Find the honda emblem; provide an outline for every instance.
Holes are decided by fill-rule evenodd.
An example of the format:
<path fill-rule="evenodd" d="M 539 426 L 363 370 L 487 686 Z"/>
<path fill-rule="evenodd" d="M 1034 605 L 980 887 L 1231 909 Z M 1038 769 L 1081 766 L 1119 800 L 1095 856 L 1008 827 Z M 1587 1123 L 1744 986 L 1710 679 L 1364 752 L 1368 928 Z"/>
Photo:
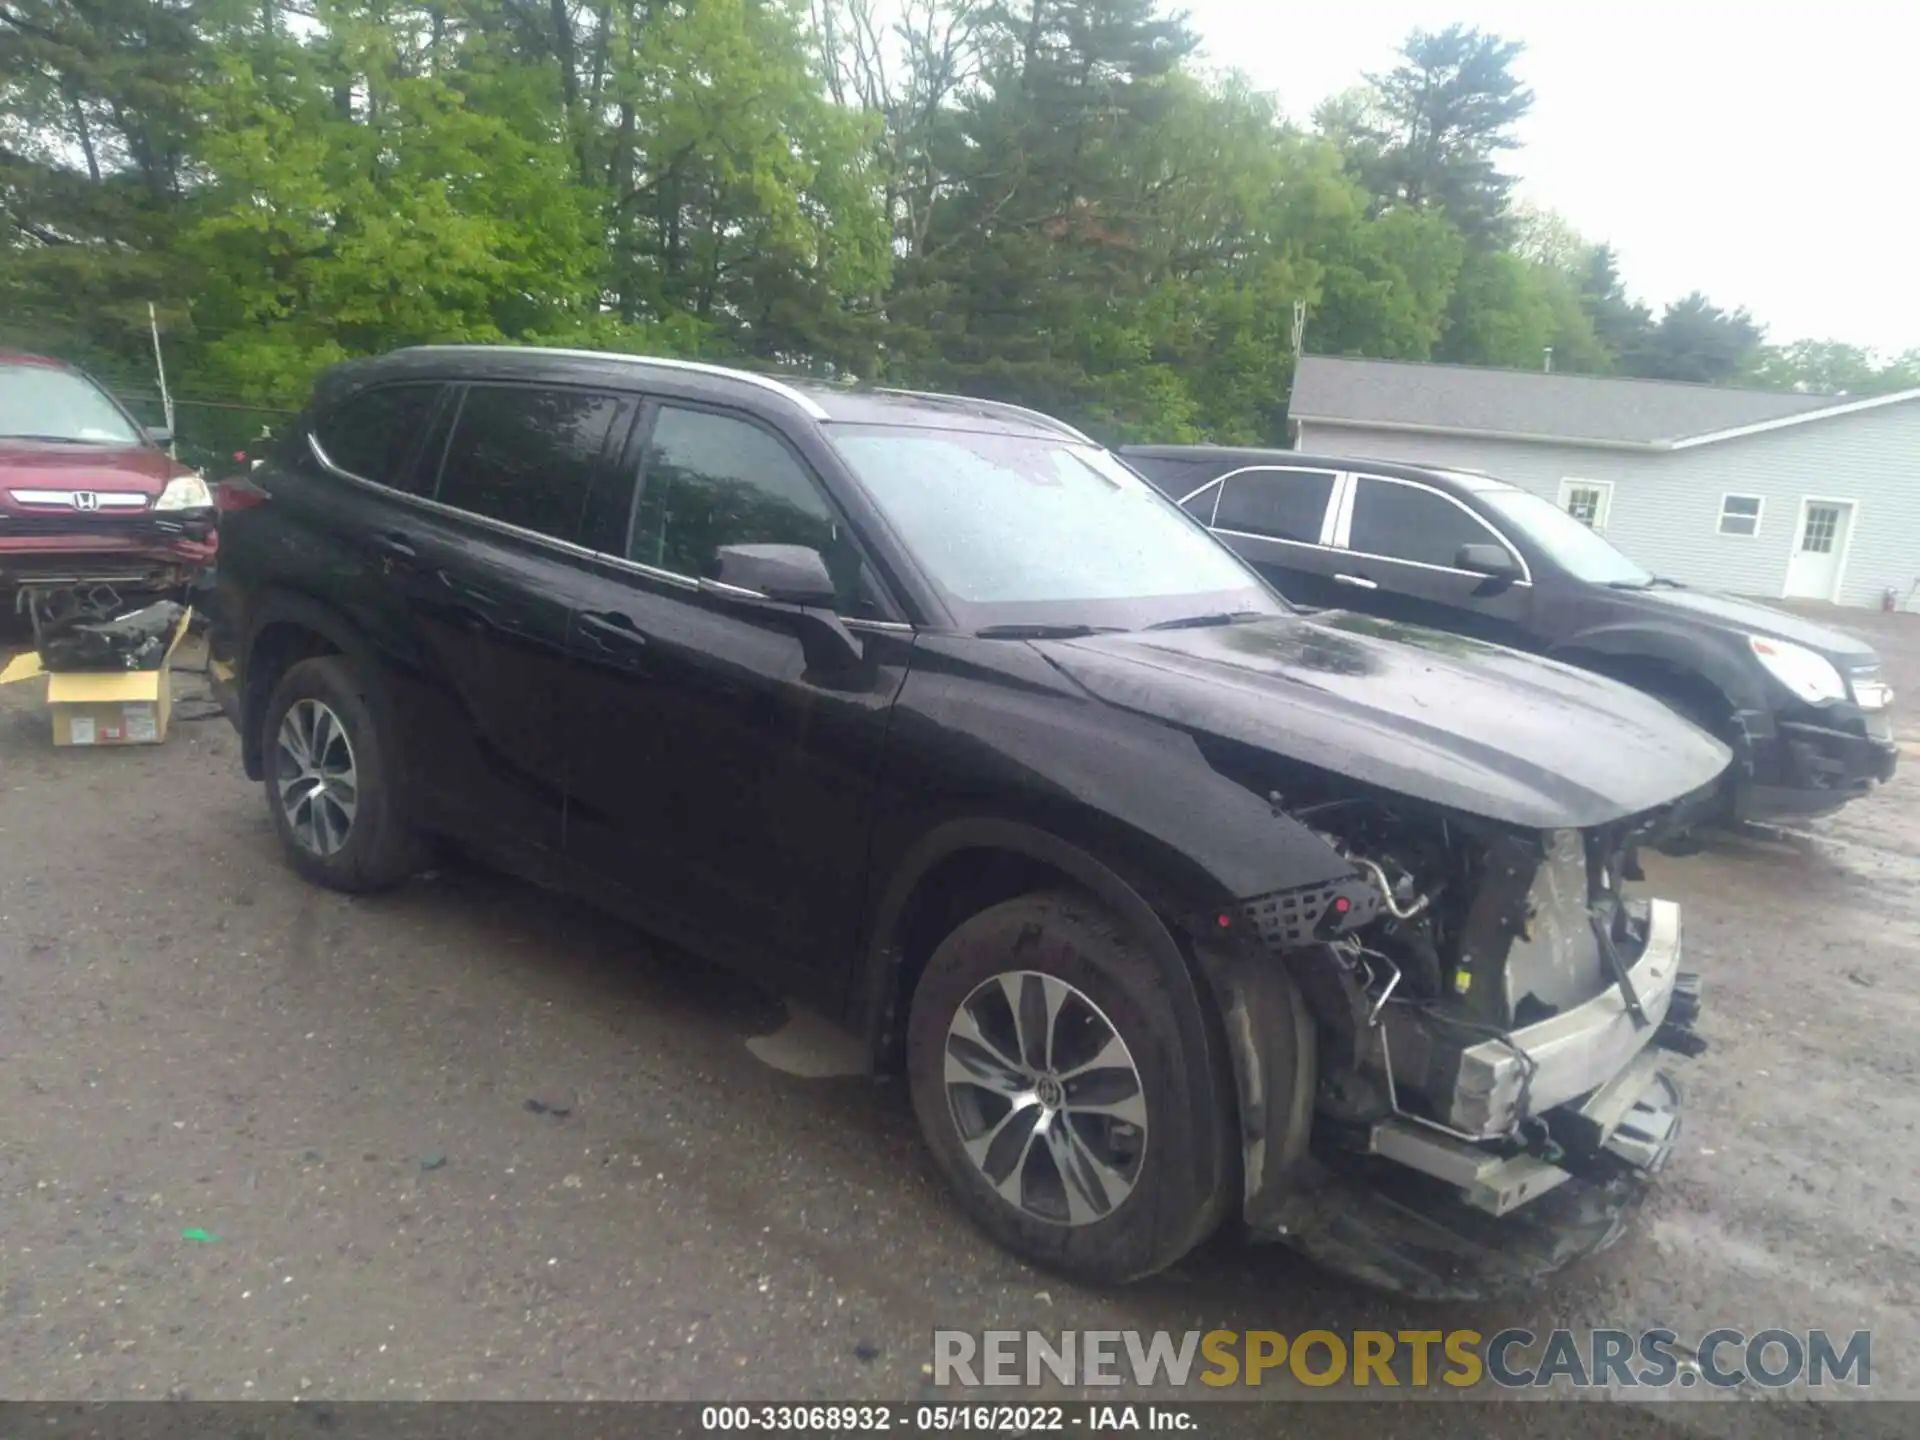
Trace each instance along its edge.
<path fill-rule="evenodd" d="M 89 491 L 74 491 L 71 496 L 72 505 L 77 511 L 86 512 L 93 512 L 99 510 L 100 502 L 98 493 Z"/>

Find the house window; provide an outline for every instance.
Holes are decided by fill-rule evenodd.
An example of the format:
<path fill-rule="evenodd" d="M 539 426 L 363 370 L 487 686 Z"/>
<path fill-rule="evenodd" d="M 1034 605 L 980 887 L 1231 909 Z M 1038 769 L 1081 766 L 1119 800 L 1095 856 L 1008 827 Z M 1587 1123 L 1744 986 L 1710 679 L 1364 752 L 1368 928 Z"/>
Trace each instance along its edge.
<path fill-rule="evenodd" d="M 1560 490 L 1560 504 L 1565 511 L 1590 528 L 1602 532 L 1606 530 L 1609 517 L 1612 488 L 1611 482 L 1579 480 L 1562 480 Z"/>
<path fill-rule="evenodd" d="M 1750 537 L 1757 535 L 1763 507 L 1762 496 L 1729 494 L 1723 496 L 1719 515 L 1718 532 L 1723 535 Z"/>

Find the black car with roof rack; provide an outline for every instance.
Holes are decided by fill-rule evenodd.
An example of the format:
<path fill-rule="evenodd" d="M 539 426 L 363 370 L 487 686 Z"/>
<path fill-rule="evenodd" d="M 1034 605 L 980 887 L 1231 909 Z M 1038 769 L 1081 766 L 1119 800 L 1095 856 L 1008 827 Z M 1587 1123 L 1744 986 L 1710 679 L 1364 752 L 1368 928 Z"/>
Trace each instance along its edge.
<path fill-rule="evenodd" d="M 1890 690 L 1873 647 L 1830 626 L 1744 599 L 1703 592 L 1648 572 L 1599 534 L 1543 497 L 1489 475 L 1442 468 L 1282 451 L 1186 446 L 1136 446 L 1120 452 L 1130 465 L 1204 523 L 1296 603 L 1434 627 L 1541 654 L 1610 676 L 1654 695 L 1729 745 L 1735 753 L 1718 806 L 1722 818 L 1766 819 L 1829 813 L 1891 778 L 1897 765 Z"/>
<path fill-rule="evenodd" d="M 430 346 L 336 367 L 226 508 L 209 666 L 291 865 L 314 882 L 356 892 L 399 884 L 444 842 L 613 910 L 692 953 L 833 1014 L 864 1038 L 875 1071 L 904 1071 L 927 1143 L 967 1212 L 1017 1253 L 1086 1277 L 1129 1279 L 1169 1265 L 1235 1212 L 1251 1227 L 1372 1280 L 1429 1295 L 1519 1284 L 1609 1241 L 1672 1149 L 1679 1104 L 1667 1057 L 1698 1048 L 1676 906 L 1628 894 L 1634 845 L 1681 819 L 1727 763 L 1727 750 L 1636 692 L 1566 666 L 1356 617 L 1302 617 L 1239 559 L 1107 451 L 1049 417 L 991 401 L 802 383 L 696 364 L 585 352 Z"/>

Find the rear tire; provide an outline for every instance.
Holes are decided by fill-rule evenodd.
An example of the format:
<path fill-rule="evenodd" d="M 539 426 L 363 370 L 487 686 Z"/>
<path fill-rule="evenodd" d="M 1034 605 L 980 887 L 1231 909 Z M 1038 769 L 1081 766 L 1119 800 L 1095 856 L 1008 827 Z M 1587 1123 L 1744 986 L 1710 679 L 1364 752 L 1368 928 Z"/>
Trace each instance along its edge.
<path fill-rule="evenodd" d="M 263 717 L 262 762 L 269 811 L 290 863 L 306 880 L 351 894 L 388 889 L 407 878 L 420 865 L 421 847 L 405 816 L 396 767 L 397 741 L 380 719 L 370 686 L 347 658 L 331 655 L 301 661 L 290 668 L 277 683 Z"/>
<path fill-rule="evenodd" d="M 907 1068 L 916 1114 L 936 1161 L 974 1221 L 1001 1245 L 1031 1261 L 1095 1283 L 1127 1282 L 1170 1266 L 1217 1229 L 1232 1200 L 1232 1100 L 1216 1064 L 1184 1039 L 1171 989 L 1174 979 L 1104 908 L 1076 894 L 1054 891 L 1003 902 L 968 918 L 937 947 L 914 993 L 908 1029 Z"/>

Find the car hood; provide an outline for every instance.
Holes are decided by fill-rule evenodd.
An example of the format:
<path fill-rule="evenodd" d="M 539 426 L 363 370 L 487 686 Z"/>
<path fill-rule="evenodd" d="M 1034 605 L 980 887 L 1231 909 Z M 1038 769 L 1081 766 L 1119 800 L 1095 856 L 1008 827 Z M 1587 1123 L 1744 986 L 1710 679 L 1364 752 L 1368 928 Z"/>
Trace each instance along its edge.
<path fill-rule="evenodd" d="M 1826 625 L 1752 601 L 1707 592 L 1662 587 L 1645 590 L 1616 591 L 1636 609 L 1647 615 L 1685 623 L 1713 625 L 1744 634 L 1753 633 L 1799 645 L 1852 666 L 1877 659 L 1877 654 L 1869 643 Z"/>
<path fill-rule="evenodd" d="M 157 447 L 138 445 L 63 444 L 0 439 L 0 511 L 33 511 L 47 508 L 15 501 L 14 490 L 88 491 L 140 494 L 156 498 L 170 478 L 192 472 Z"/>
<path fill-rule="evenodd" d="M 1035 642 L 1053 665 L 1099 700 L 1201 733 L 1227 739 L 1465 813 L 1533 829 L 1586 828 L 1654 810 L 1710 783 L 1731 760 L 1728 749 L 1648 696 L 1584 671 L 1455 635 L 1336 612 L 1201 629 L 1131 633 Z"/>

